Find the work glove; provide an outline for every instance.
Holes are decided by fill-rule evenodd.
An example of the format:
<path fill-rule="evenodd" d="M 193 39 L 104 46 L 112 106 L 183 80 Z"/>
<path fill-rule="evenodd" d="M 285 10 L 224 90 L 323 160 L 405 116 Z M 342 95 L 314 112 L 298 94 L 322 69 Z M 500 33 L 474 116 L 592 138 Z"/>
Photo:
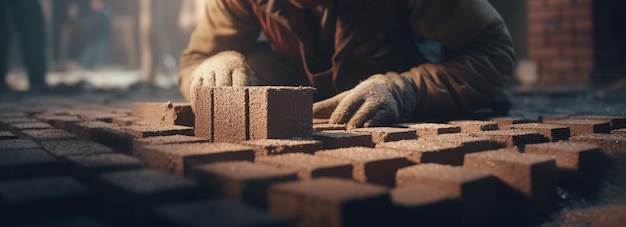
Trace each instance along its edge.
<path fill-rule="evenodd" d="M 329 123 L 336 124 L 345 124 L 347 129 L 387 125 L 397 122 L 401 119 L 408 118 L 414 110 L 416 101 L 414 85 L 410 79 L 395 72 L 389 72 L 385 74 L 377 74 L 370 77 L 353 88 L 328 99 L 314 103 L 313 108 L 313 116 L 316 118 L 330 118 Z"/>
<path fill-rule="evenodd" d="M 199 87 L 242 86 L 250 86 L 258 84 L 258 81 L 253 72 L 247 63 L 244 56 L 240 53 L 235 51 L 223 51 L 207 59 L 195 69 L 191 76 L 191 81 L 189 95 L 192 107 L 195 109 L 195 91 Z"/>

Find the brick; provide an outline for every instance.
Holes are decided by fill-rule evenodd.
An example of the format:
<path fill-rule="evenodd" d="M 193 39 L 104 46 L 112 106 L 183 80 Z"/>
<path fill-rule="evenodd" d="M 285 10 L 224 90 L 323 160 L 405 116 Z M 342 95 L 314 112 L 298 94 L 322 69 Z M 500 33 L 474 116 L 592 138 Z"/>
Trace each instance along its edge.
<path fill-rule="evenodd" d="M 593 144 L 600 146 L 608 155 L 612 156 L 626 153 L 626 137 L 611 134 L 595 133 L 590 134 L 584 134 L 571 137 L 569 141 L 576 142 L 581 142 Z"/>
<path fill-rule="evenodd" d="M 18 137 L 14 134 L 12 132 L 6 131 L 0 131 L 0 140 L 14 139 L 18 139 Z"/>
<path fill-rule="evenodd" d="M 315 89 L 311 87 L 249 87 L 250 100 L 249 101 L 249 123 L 250 139 L 276 139 L 307 138 L 311 136 L 312 130 L 312 114 L 313 96 Z"/>
<path fill-rule="evenodd" d="M 313 118 L 312 123 L 313 125 L 320 124 L 329 124 L 330 120 L 331 119 L 323 118 L 325 119 L 319 118 Z"/>
<path fill-rule="evenodd" d="M 611 134 L 621 136 L 626 136 L 626 129 L 622 128 L 623 129 L 616 129 L 611 131 Z"/>
<path fill-rule="evenodd" d="M 131 111 L 132 116 L 138 117 L 142 119 L 142 121 L 152 124 L 162 126 L 171 126 L 178 125 L 192 127 L 194 126 L 195 117 L 190 104 L 186 103 L 168 102 L 137 102 L 132 104 Z"/>
<path fill-rule="evenodd" d="M 402 226 L 460 226 L 460 203 L 459 198 L 449 193 L 433 188 L 422 186 L 406 186 L 397 188 L 391 189 L 391 196 L 393 204 L 397 207 L 404 223 Z"/>
<path fill-rule="evenodd" d="M 273 186 L 270 190 L 269 197 L 270 211 L 275 214 L 287 218 L 290 226 L 326 226 L 330 227 L 349 226 L 394 226 L 391 216 L 392 209 L 388 189 L 384 187 L 370 184 L 363 184 L 348 180 L 322 178 L 309 181 L 288 182 Z"/>
<path fill-rule="evenodd" d="M 47 122 L 53 126 L 55 128 L 67 131 L 72 131 L 73 129 L 74 124 L 78 123 L 82 121 L 81 119 L 75 116 L 54 116 L 56 117 L 51 117 L 47 119 Z"/>
<path fill-rule="evenodd" d="M 491 139 L 487 137 L 473 136 L 463 133 L 455 133 L 453 134 L 443 134 L 436 136 L 432 136 L 420 137 L 419 140 L 424 141 L 428 141 L 442 143 L 454 143 L 461 144 L 465 153 L 468 153 L 493 149 L 493 143 Z"/>
<path fill-rule="evenodd" d="M 27 149 L 40 148 L 40 145 L 35 142 L 34 140 L 30 139 L 11 139 L 7 140 L 0 140 L 0 151 L 9 150 Z"/>
<path fill-rule="evenodd" d="M 102 129 L 107 128 L 121 130 L 121 127 L 118 126 L 110 123 L 108 123 L 97 121 L 86 121 L 84 122 L 79 122 L 74 124 L 72 128 L 71 132 L 77 135 L 81 138 L 85 139 L 89 139 L 89 140 L 93 138 L 93 132 L 97 129 Z"/>
<path fill-rule="evenodd" d="M 122 127 L 123 131 L 128 134 L 134 137 L 139 138 L 152 137 L 157 136 L 180 135 L 186 135 L 193 136 L 193 128 L 185 126 L 165 126 L 143 125 L 131 125 L 133 126 Z"/>
<path fill-rule="evenodd" d="M 256 158 L 255 162 L 278 167 L 290 170 L 296 170 L 299 178 L 307 180 L 320 177 L 333 177 L 351 179 L 353 169 L 352 164 L 348 161 L 336 159 L 320 156 L 301 153 L 290 153 L 292 154 L 287 154 L 263 157 Z"/>
<path fill-rule="evenodd" d="M 195 136 L 200 137 L 207 138 L 213 141 L 213 133 L 214 129 L 213 118 L 214 113 L 213 102 L 213 87 L 200 87 L 193 92 L 197 94 L 194 98 L 195 103 L 194 116 L 195 121 L 194 126 L 194 132 Z"/>
<path fill-rule="evenodd" d="M 609 121 L 611 125 L 611 128 L 614 129 L 626 128 L 626 116 L 612 116 L 592 115 L 586 115 L 582 116 L 573 116 L 570 118 L 583 119 L 594 120 L 605 121 Z"/>
<path fill-rule="evenodd" d="M 416 139 L 417 137 L 416 131 L 412 129 L 407 129 L 387 127 L 371 127 L 367 128 L 360 128 L 352 130 L 353 132 L 362 133 L 366 133 L 372 135 L 372 140 L 374 144 L 377 144 L 387 142 L 402 140 Z"/>
<path fill-rule="evenodd" d="M 451 133 L 457 133 L 461 132 L 461 127 L 454 125 L 450 124 L 432 123 L 403 123 L 396 126 L 415 129 L 418 136 L 424 136 L 444 134 Z"/>
<path fill-rule="evenodd" d="M 39 123 L 39 121 L 38 120 L 26 117 L 9 117 L 5 118 L 0 118 L 0 129 L 7 130 L 13 130 L 11 126 L 12 124 L 21 123 Z"/>
<path fill-rule="evenodd" d="M 597 171 L 604 168 L 603 151 L 599 146 L 587 143 L 562 141 L 556 142 L 528 145 L 524 153 L 533 154 L 547 155 L 555 158 L 558 171 L 558 176 L 559 182 L 567 184 L 586 176 L 593 176 Z"/>
<path fill-rule="evenodd" d="M 243 87 L 217 87 L 213 89 L 213 140 L 216 142 L 240 142 L 250 138 L 250 132 L 248 128 L 249 123 L 248 120 L 248 90 Z"/>
<path fill-rule="evenodd" d="M 135 158 L 121 154 L 97 154 L 95 155 L 81 155 L 69 156 L 65 158 L 67 164 L 74 175 L 84 178 L 89 178 L 104 173 L 118 171 L 139 169 L 143 167 L 141 161 Z"/>
<path fill-rule="evenodd" d="M 411 162 L 402 154 L 396 151 L 384 149 L 379 149 L 360 147 L 354 147 L 352 148 L 346 148 L 321 151 L 316 153 L 316 156 L 323 156 L 350 161 L 353 166 L 353 178 L 357 181 L 363 183 L 371 183 L 391 186 L 395 186 L 395 175 L 398 169 L 411 165 Z"/>
<path fill-rule="evenodd" d="M 522 150 L 523 150 L 525 145 L 528 144 L 544 143 L 549 141 L 549 139 L 541 134 L 537 132 L 531 132 L 522 130 L 512 129 L 507 130 L 497 130 L 480 132 L 476 133 L 472 133 L 472 135 L 491 138 L 494 143 L 494 149 L 500 148 L 511 147 L 515 146 Z"/>
<path fill-rule="evenodd" d="M 403 153 L 407 158 L 409 160 L 415 163 L 437 163 L 453 165 L 463 165 L 463 157 L 466 153 L 461 144 L 449 142 L 439 142 L 416 140 L 404 140 L 402 141 L 397 141 L 378 144 L 375 148 L 391 149 Z"/>
<path fill-rule="evenodd" d="M 317 132 L 333 130 L 346 130 L 346 128 L 345 124 L 313 124 L 313 132 Z"/>
<path fill-rule="evenodd" d="M 5 224 L 9 226 L 17 220 L 25 220 L 46 217 L 53 217 L 57 215 L 63 215 L 83 213 L 87 212 L 92 208 L 95 201 L 93 193 L 75 180 L 68 177 L 50 177 L 4 182 L 0 182 L 0 224 Z"/>
<path fill-rule="evenodd" d="M 497 122 L 491 121 L 468 120 L 459 120 L 457 121 L 452 121 L 448 122 L 449 124 L 456 125 L 460 127 L 461 127 L 461 132 L 476 132 L 492 130 L 498 130 L 498 126 Z"/>
<path fill-rule="evenodd" d="M 580 134 L 597 133 L 610 133 L 611 126 L 609 121 L 597 120 L 575 119 L 563 119 L 561 120 L 545 121 L 545 123 L 553 124 L 557 125 L 561 125 L 569 127 L 570 129 L 571 136 L 582 135 Z"/>
<path fill-rule="evenodd" d="M 205 226 L 218 227 L 242 227 L 246 226 L 255 227 L 287 227 L 286 220 L 277 216 L 247 205 L 225 199 L 211 199 L 209 200 L 203 200 L 186 203 L 159 206 L 155 209 L 154 222 L 151 226 L 188 227 L 201 227 Z"/>
<path fill-rule="evenodd" d="M 185 175 L 191 166 L 196 165 L 227 161 L 254 161 L 254 152 L 252 147 L 237 144 L 225 143 L 192 143 L 190 144 L 179 144 L 157 145 L 145 146 L 142 153 L 142 159 L 149 167 L 153 167 L 180 176 Z"/>
<path fill-rule="evenodd" d="M 292 170 L 287 170 L 267 165 L 243 161 L 237 162 L 224 162 L 194 166 L 189 171 L 189 176 L 197 180 L 203 188 L 207 190 L 207 194 L 222 197 L 226 197 L 238 201 L 257 206 L 261 208 L 267 208 L 267 196 L 269 187 L 274 184 L 282 182 L 299 180 L 296 171 Z"/>
<path fill-rule="evenodd" d="M 251 140 L 240 142 L 242 144 L 255 147 L 255 157 L 259 157 L 271 155 L 276 155 L 290 153 L 303 153 L 312 154 L 319 150 L 323 150 L 323 146 L 320 141 L 312 140 L 298 140 L 276 139 L 260 139 L 258 140 Z"/>
<path fill-rule="evenodd" d="M 173 135 L 169 136 L 160 136 L 141 138 L 133 140 L 133 155 L 139 158 L 142 158 L 142 151 L 144 146 L 153 145 L 179 144 L 190 143 L 196 143 L 211 142 L 210 139 L 206 138 L 197 137 L 184 135 Z"/>
<path fill-rule="evenodd" d="M 535 123 L 538 121 L 525 118 L 517 117 L 493 117 L 495 118 L 490 118 L 487 120 L 497 122 L 499 130 L 500 129 L 505 129 L 509 128 L 510 125 L 517 124 L 531 123 Z"/>
<path fill-rule="evenodd" d="M 29 219 L 24 221 L 20 221 L 15 227 L 39 227 L 43 226 L 50 227 L 79 227 L 83 226 L 94 227 L 112 227 L 106 222 L 99 218 L 92 215 L 71 215 L 69 216 L 53 217 L 33 220 Z"/>
<path fill-rule="evenodd" d="M 321 141 L 323 144 L 324 149 L 333 149 L 351 147 L 361 146 L 366 147 L 374 147 L 371 134 L 349 132 L 343 131 L 323 131 L 321 132 L 316 132 L 312 134 L 313 139 Z"/>
<path fill-rule="evenodd" d="M 21 150 L 12 150 L 0 151 L 0 181 L 23 179 L 37 177 L 61 175 L 63 171 L 59 162 L 53 157 L 41 149 L 23 149 Z"/>
<path fill-rule="evenodd" d="M 551 141 L 555 141 L 568 140 L 570 136 L 570 131 L 569 127 L 551 124 L 537 123 L 526 123 L 524 124 L 519 124 L 511 125 L 509 129 L 517 129 L 522 130 L 535 131 L 541 134 L 546 137 Z"/>
<path fill-rule="evenodd" d="M 112 119 L 118 117 L 123 117 L 127 116 L 126 114 L 122 113 L 109 113 L 98 112 L 94 113 L 84 114 L 79 115 L 80 118 L 84 120 L 93 121 L 101 121 L 109 123 L 112 123 Z"/>
<path fill-rule="evenodd" d="M 75 135 L 66 131 L 58 129 L 42 129 L 38 130 L 24 130 L 19 133 L 23 137 L 29 138 L 33 139 L 37 141 L 42 141 L 65 140 L 71 140 L 79 138 Z"/>
<path fill-rule="evenodd" d="M 28 122 L 26 123 L 16 123 L 12 124 L 9 126 L 11 131 L 15 132 L 19 132 L 25 130 L 47 129 L 53 129 L 53 128 L 50 124 L 41 122 Z"/>
<path fill-rule="evenodd" d="M 461 203 L 462 223 L 473 223 L 484 220 L 490 216 L 493 212 L 496 204 L 496 180 L 492 175 L 484 171 L 438 164 L 420 164 L 414 166 L 402 168 L 398 172 L 396 176 L 396 181 L 399 187 L 403 187 L 412 185 L 425 186 L 435 188 L 440 191 L 448 193 L 460 199 Z"/>
<path fill-rule="evenodd" d="M 119 126 L 128 126 L 136 124 L 140 124 L 137 122 L 140 122 L 141 118 L 137 117 L 129 116 L 124 116 L 120 117 L 116 117 L 112 118 L 111 123 L 116 125 Z"/>
<path fill-rule="evenodd" d="M 94 128 L 91 132 L 90 140 L 99 143 L 103 144 L 112 148 L 118 152 L 120 152 L 128 154 L 132 153 L 132 149 L 133 141 L 134 137 L 126 133 L 122 128 L 114 127 L 97 127 L 99 128 Z"/>
<path fill-rule="evenodd" d="M 464 167 L 482 170 L 490 173 L 497 177 L 501 183 L 498 192 L 504 198 L 521 198 L 530 200 L 539 209 L 549 210 L 555 205 L 556 199 L 557 175 L 556 162 L 554 158 L 549 156 L 496 151 L 486 151 L 466 155 L 465 160 Z"/>
<path fill-rule="evenodd" d="M 41 142 L 42 147 L 47 151 L 54 156 L 58 157 L 62 157 L 76 155 L 99 154 L 105 154 L 115 152 L 110 148 L 101 144 L 89 141 L 79 140 L 63 140 L 59 141 L 45 141 Z"/>

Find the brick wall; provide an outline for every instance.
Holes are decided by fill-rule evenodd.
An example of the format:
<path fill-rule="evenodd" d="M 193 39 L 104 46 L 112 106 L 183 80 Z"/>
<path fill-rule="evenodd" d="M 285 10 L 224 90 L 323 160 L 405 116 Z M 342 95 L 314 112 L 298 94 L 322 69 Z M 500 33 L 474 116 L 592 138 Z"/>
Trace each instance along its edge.
<path fill-rule="evenodd" d="M 589 82 L 594 65 L 593 25 L 593 13 L 592 0 L 527 0 L 527 51 L 529 59 L 538 63 L 538 85 L 563 85 L 568 86 L 583 85 Z"/>

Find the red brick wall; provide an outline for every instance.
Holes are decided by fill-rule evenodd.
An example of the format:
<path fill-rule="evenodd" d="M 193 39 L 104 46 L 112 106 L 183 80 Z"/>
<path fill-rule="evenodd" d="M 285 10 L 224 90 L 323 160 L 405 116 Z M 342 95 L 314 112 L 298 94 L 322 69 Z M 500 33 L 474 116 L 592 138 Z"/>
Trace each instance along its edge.
<path fill-rule="evenodd" d="M 564 85 L 568 86 L 585 84 L 589 82 L 593 65 L 593 17 L 592 0 L 527 0 L 527 51 L 529 59 L 537 62 L 538 68 L 538 85 Z"/>

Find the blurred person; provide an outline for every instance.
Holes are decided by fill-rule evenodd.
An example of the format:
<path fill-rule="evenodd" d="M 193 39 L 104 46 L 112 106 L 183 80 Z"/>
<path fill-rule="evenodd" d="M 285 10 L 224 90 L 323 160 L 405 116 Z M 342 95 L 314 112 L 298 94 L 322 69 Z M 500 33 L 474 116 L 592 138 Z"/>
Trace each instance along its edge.
<path fill-rule="evenodd" d="M 513 73 L 515 57 L 512 41 L 503 19 L 487 0 L 270 0 L 266 1 L 244 0 L 207 0 L 204 18 L 199 22 L 181 59 L 179 86 L 184 97 L 195 107 L 195 89 L 201 86 L 292 85 L 314 86 L 317 90 L 313 107 L 314 118 L 330 118 L 330 123 L 343 124 L 348 128 L 388 125 L 403 120 L 412 120 L 443 115 L 464 114 L 487 105 L 500 97 Z M 492 109 L 507 112 L 511 102 L 503 98 L 501 107 Z M 258 37 L 262 30 L 271 44 L 259 42 Z"/>
<path fill-rule="evenodd" d="M 90 6 L 92 11 L 88 18 L 88 41 L 81 57 L 81 66 L 87 69 L 93 69 L 98 66 L 102 66 L 106 63 L 108 56 L 109 41 L 111 30 L 111 8 L 102 0 L 90 0 Z"/>
<path fill-rule="evenodd" d="M 42 10 L 38 0 L 0 0 L 0 7 L 0 92 L 5 92 L 10 90 L 5 78 L 9 70 L 8 61 L 8 57 L 13 31 L 9 22 L 12 22 L 20 40 L 22 57 L 23 63 L 26 69 L 29 80 L 30 90 L 35 91 L 48 89 L 45 78 L 47 69 L 45 54 L 45 27 Z"/>

